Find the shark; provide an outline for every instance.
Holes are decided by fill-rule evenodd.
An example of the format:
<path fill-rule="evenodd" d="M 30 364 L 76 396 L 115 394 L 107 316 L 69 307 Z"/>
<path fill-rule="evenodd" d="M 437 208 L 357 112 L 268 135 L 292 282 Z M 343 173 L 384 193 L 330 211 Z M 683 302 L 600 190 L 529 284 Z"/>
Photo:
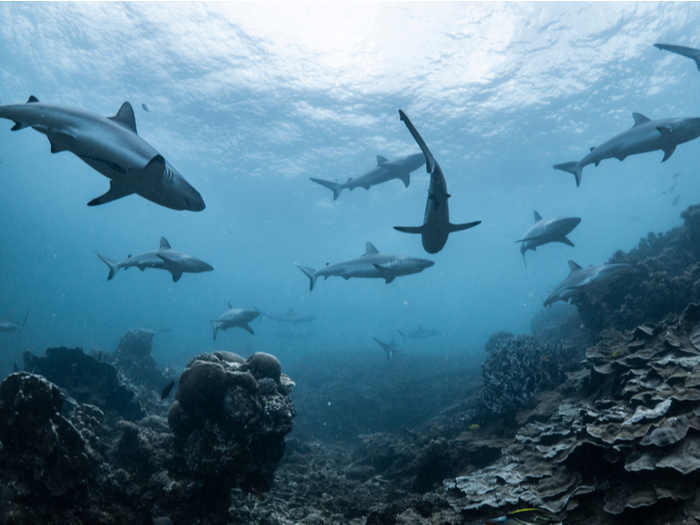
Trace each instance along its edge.
<path fill-rule="evenodd" d="M 291 307 L 286 314 L 277 316 L 264 313 L 263 316 L 277 322 L 283 322 L 295 324 L 305 323 L 314 321 L 317 317 L 310 315 L 305 315 L 296 313 Z"/>
<path fill-rule="evenodd" d="M 451 224 L 449 217 L 448 200 L 451 195 L 447 191 L 446 181 L 439 164 L 433 156 L 427 145 L 410 120 L 403 111 L 399 110 L 400 121 L 403 121 L 422 151 L 425 158 L 426 170 L 431 176 L 424 216 L 423 226 L 393 226 L 397 230 L 405 233 L 422 234 L 422 245 L 427 253 L 438 253 L 445 246 L 449 234 L 455 232 L 472 228 L 480 224 L 481 220 L 460 224 Z"/>
<path fill-rule="evenodd" d="M 668 161 L 678 145 L 692 140 L 700 136 L 700 118 L 667 118 L 653 120 L 642 114 L 635 112 L 633 116 L 634 124 L 631 128 L 615 136 L 598 147 L 592 147 L 589 153 L 578 161 L 557 164 L 552 167 L 556 169 L 568 172 L 574 175 L 577 187 L 580 186 L 583 168 L 592 163 L 597 167 L 602 160 L 613 158 L 623 161 L 627 156 L 659 150 L 663 151 L 664 155 L 661 162 Z"/>
<path fill-rule="evenodd" d="M 514 242 L 521 243 L 520 250 L 525 264 L 525 253 L 529 250 L 535 251 L 537 247 L 552 242 L 559 242 L 573 247 L 574 243 L 566 236 L 582 221 L 580 217 L 573 217 L 559 218 L 544 220 L 538 212 L 534 210 L 534 223 L 523 236 L 524 237 Z"/>
<path fill-rule="evenodd" d="M 395 354 L 400 352 L 396 346 L 395 342 L 393 340 L 389 343 L 386 343 L 380 340 L 373 336 L 373 340 L 381 347 L 381 349 L 385 352 L 387 360 L 391 360 Z"/>
<path fill-rule="evenodd" d="M 616 264 L 606 264 L 595 266 L 582 267 L 572 260 L 568 261 L 570 273 L 555 289 L 544 301 L 544 306 L 547 307 L 558 301 L 562 301 L 567 302 L 580 295 L 591 292 L 598 292 L 606 288 L 610 283 L 631 270 L 632 266 L 624 263 Z"/>
<path fill-rule="evenodd" d="M 419 153 L 401 157 L 390 161 L 386 157 L 379 155 L 376 156 L 376 167 L 361 176 L 354 178 L 348 178 L 345 183 L 339 183 L 317 178 L 310 178 L 310 180 L 327 188 L 333 192 L 333 200 L 337 200 L 343 189 L 352 190 L 359 187 L 369 190 L 371 186 L 378 185 L 393 179 L 400 179 L 407 188 L 410 183 L 410 173 L 421 167 L 425 162 L 423 154 Z"/>
<path fill-rule="evenodd" d="M 345 279 L 356 278 L 383 278 L 386 284 L 393 282 L 396 277 L 418 273 L 434 265 L 433 261 L 425 259 L 380 253 L 371 242 L 367 242 L 365 252 L 361 257 L 329 265 L 317 271 L 311 267 L 296 265 L 309 279 L 311 292 L 314 288 L 317 277 L 327 278 L 333 276 L 341 277 Z"/>
<path fill-rule="evenodd" d="M 30 127 L 48 137 L 52 153 L 69 151 L 110 180 L 109 191 L 87 203 L 89 207 L 100 205 L 135 194 L 162 206 L 176 210 L 200 211 L 205 209 L 205 203 L 199 192 L 152 146 L 138 135 L 133 108 L 129 102 L 124 102 L 117 113 L 111 117 L 105 117 L 77 109 L 40 102 L 35 96 L 30 96 L 26 104 L 0 105 L 0 117 L 14 121 L 13 132 Z"/>
<path fill-rule="evenodd" d="M 216 319 L 211 321 L 213 332 L 213 340 L 216 340 L 218 330 L 226 330 L 233 327 L 238 327 L 243 329 L 254 335 L 255 333 L 248 323 L 261 316 L 260 311 L 255 308 L 233 308 L 229 301 L 227 310 Z"/>
<path fill-rule="evenodd" d="M 665 44 L 661 43 L 657 43 L 653 45 L 659 49 L 669 51 L 689 58 L 693 60 L 696 64 L 698 70 L 700 71 L 700 50 L 694 48 L 676 45 Z"/>
<path fill-rule="evenodd" d="M 405 338 L 418 339 L 423 339 L 437 336 L 441 333 L 434 329 L 428 329 L 424 328 L 420 324 L 413 330 L 405 332 L 398 330 L 398 332 L 401 336 Z"/>
<path fill-rule="evenodd" d="M 127 269 L 133 267 L 137 267 L 142 271 L 148 268 L 162 269 L 171 273 L 173 282 L 178 282 L 183 273 L 198 273 L 212 271 L 214 268 L 209 264 L 201 260 L 181 252 L 172 249 L 171 245 L 165 237 L 161 237 L 159 250 L 134 256 L 130 255 L 123 261 L 117 262 L 99 253 L 96 254 L 109 268 L 107 280 L 112 280 L 116 274 L 121 269 Z"/>
<path fill-rule="evenodd" d="M 29 316 L 29 312 L 27 312 L 22 323 L 20 324 L 12 321 L 6 320 L 0 320 L 0 333 L 17 333 L 21 332 L 26 324 L 27 320 Z"/>

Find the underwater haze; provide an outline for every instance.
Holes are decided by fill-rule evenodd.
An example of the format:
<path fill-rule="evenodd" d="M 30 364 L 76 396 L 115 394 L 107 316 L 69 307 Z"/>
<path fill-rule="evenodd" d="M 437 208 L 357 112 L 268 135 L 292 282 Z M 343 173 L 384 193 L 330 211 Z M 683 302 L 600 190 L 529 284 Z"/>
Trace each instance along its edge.
<path fill-rule="evenodd" d="M 523 334 L 549 294 L 569 273 L 569 258 L 583 266 L 605 263 L 616 250 L 630 250 L 648 232 L 663 232 L 681 223 L 680 212 L 700 196 L 700 140 L 684 144 L 662 165 L 660 151 L 586 167 L 580 188 L 570 174 L 552 169 L 552 164 L 581 159 L 592 147 L 631 127 L 633 111 L 653 118 L 700 116 L 700 77 L 692 61 L 652 47 L 656 41 L 699 46 L 700 9 L 694 4 L 541 3 L 329 5 L 297 2 L 277 5 L 219 4 L 0 4 L 0 104 L 21 104 L 32 94 L 40 100 L 111 117 L 126 100 L 134 106 L 137 129 L 201 194 L 207 206 L 202 212 L 174 211 L 134 195 L 95 208 L 85 204 L 106 191 L 109 181 L 69 152 L 51 154 L 47 139 L 29 128 L 12 133 L 9 119 L 0 124 L 0 170 L 3 182 L 0 211 L 0 317 L 19 322 L 30 312 L 26 327 L 18 334 L 0 334 L 2 372 L 8 372 L 26 349 L 39 353 L 51 345 L 113 350 L 122 334 L 132 328 L 166 329 L 155 341 L 155 358 L 164 365 L 183 367 L 194 355 L 215 349 L 274 352 L 286 366 L 313 352 L 387 362 L 372 337 L 388 340 L 419 326 L 439 330 L 439 336 L 411 346 L 402 359 L 480 355 L 489 335 L 501 329 Z M 375 168 L 377 154 L 391 158 L 421 152 L 397 114 L 405 110 L 437 158 L 448 183 L 451 222 L 483 221 L 476 229 L 451 234 L 442 252 L 425 254 L 419 236 L 396 232 L 393 225 L 421 225 L 429 180 L 424 166 L 413 173 L 407 188 L 398 179 L 364 190 L 343 191 L 338 199 L 309 177 L 343 182 Z M 436 265 L 388 284 L 381 279 L 319 279 L 313 291 L 294 263 L 317 268 L 363 255 L 368 240 L 382 252 L 428 258 Z M 122 270 L 110 281 L 97 252 L 117 260 L 157 249 L 161 235 L 176 249 L 205 260 L 215 271 L 185 275 L 177 283 L 163 270 Z M 575 216 L 583 220 L 569 236 L 576 247 L 555 243 L 527 253 L 526 269 L 516 243 L 532 225 L 534 209 L 544 217 Z M 252 322 L 255 336 L 237 328 L 220 333 L 213 343 L 210 324 L 231 304 L 280 315 L 290 310 L 317 318 L 314 322 L 290 328 L 264 317 Z"/>

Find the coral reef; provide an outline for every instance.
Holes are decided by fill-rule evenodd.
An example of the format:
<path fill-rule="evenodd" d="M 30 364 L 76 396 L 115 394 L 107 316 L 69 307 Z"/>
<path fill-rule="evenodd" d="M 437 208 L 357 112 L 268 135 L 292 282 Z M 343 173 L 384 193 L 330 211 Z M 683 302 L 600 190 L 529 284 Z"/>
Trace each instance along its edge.
<path fill-rule="evenodd" d="M 636 248 L 627 253 L 619 251 L 610 259 L 609 263 L 628 263 L 634 265 L 635 271 L 617 281 L 600 297 L 583 296 L 574 300 L 583 321 L 587 327 L 597 332 L 605 328 L 612 327 L 619 330 L 630 329 L 645 322 L 658 322 L 670 313 L 680 313 L 687 304 L 700 301 L 700 205 L 692 205 L 682 213 L 683 225 L 663 234 L 650 233 L 640 241 Z"/>
<path fill-rule="evenodd" d="M 70 395 L 82 403 L 87 403 L 95 405 L 104 410 L 107 415 L 113 417 L 119 417 L 134 420 L 144 417 L 145 413 L 143 409 L 136 399 L 133 391 L 127 387 L 119 380 L 117 370 L 111 365 L 87 355 L 79 348 L 72 348 L 58 347 L 46 349 L 46 357 L 39 357 L 28 352 L 24 352 L 24 366 L 27 371 L 34 372 L 45 377 L 65 390 Z"/>
<path fill-rule="evenodd" d="M 520 335 L 516 336 L 509 333 L 501 332 L 492 336 L 486 344 L 487 357 L 482 366 L 483 385 L 482 390 L 482 400 L 485 410 L 495 415 L 513 416 L 516 412 L 530 404 L 538 392 L 555 387 L 566 379 L 565 372 L 575 364 L 579 357 L 576 346 L 565 346 L 559 343 L 548 343 L 540 342 L 534 336 Z"/>
<path fill-rule="evenodd" d="M 67 397 L 60 388 L 39 375 L 26 372 L 11 373 L 0 385 L 0 510 L 0 523 L 164 523 L 219 524 L 235 522 L 237 511 L 232 495 L 268 490 L 284 449 L 284 436 L 291 430 L 294 408 L 289 397 L 293 385 L 274 356 L 258 353 L 246 360 L 226 352 L 197 356 L 181 377 L 177 400 L 172 405 L 169 420 L 154 414 L 135 421 L 106 417 L 98 407 Z M 100 378 L 109 377 L 109 385 L 117 385 L 115 368 L 90 358 L 77 349 L 49 349 L 46 359 L 28 356 L 31 363 L 62 378 L 70 377 L 62 367 L 75 368 L 77 377 L 84 375 L 83 367 L 100 365 Z M 101 400 L 104 385 L 97 381 L 84 383 L 85 398 Z M 79 382 L 64 381 L 74 390 Z"/>

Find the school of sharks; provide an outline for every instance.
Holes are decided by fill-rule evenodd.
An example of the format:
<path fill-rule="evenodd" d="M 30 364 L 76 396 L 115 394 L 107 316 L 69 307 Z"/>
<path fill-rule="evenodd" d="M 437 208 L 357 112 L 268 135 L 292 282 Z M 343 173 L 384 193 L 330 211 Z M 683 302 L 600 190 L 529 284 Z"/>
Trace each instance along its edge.
<path fill-rule="evenodd" d="M 137 195 L 166 208 L 196 212 L 206 209 L 204 199 L 194 186 L 148 142 L 138 134 L 134 112 L 130 102 L 124 102 L 114 116 L 105 117 L 79 109 L 46 103 L 31 95 L 24 104 L 0 105 L 0 118 L 13 121 L 12 132 L 31 128 L 48 137 L 51 153 L 71 152 L 110 181 L 107 191 L 88 202 L 87 206 L 100 206 L 131 195 Z M 447 177 L 427 143 L 410 118 L 401 109 L 397 113 L 421 152 L 390 160 L 377 154 L 375 167 L 361 176 L 348 178 L 344 183 L 316 178 L 310 180 L 330 190 L 334 201 L 340 197 L 343 190 L 365 189 L 397 179 L 409 188 L 411 173 L 424 166 L 430 177 L 422 224 L 393 227 L 398 232 L 420 235 L 424 251 L 434 255 L 442 250 L 451 234 L 477 227 L 483 221 L 451 222 Z M 555 164 L 553 168 L 573 174 L 577 186 L 581 185 L 583 169 L 591 164 L 597 167 L 602 160 L 614 158 L 622 161 L 629 156 L 658 150 L 664 153 L 661 162 L 666 162 L 680 145 L 700 136 L 700 118 L 650 118 L 640 113 L 632 113 L 633 126 L 586 153 L 580 160 Z M 364 254 L 317 268 L 296 264 L 307 279 L 312 292 L 319 278 L 327 279 L 331 277 L 380 279 L 389 284 L 399 277 L 421 273 L 436 264 L 431 260 L 421 257 L 387 253 L 367 241 Z M 215 268 L 203 260 L 172 248 L 166 237 L 161 237 L 158 249 L 126 257 L 120 261 L 112 259 L 113 254 L 96 254 L 108 269 L 107 280 L 113 280 L 118 272 L 134 267 L 140 270 L 160 269 L 170 273 L 175 283 L 186 273 L 212 272 Z M 627 264 L 606 264 L 584 267 L 569 259 L 569 275 L 555 287 L 543 303 L 547 307 L 557 301 L 568 301 L 577 295 L 596 292 L 631 269 Z M 534 210 L 534 221 L 517 243 L 525 266 L 527 253 L 552 242 L 575 247 L 569 236 L 583 220 L 579 217 L 545 218 Z M 249 323 L 260 317 L 291 323 L 310 322 L 314 317 L 289 313 L 286 317 L 267 314 L 252 306 L 233 306 L 230 302 L 227 309 L 211 322 L 214 340 L 218 331 L 236 327 L 255 334 Z M 700 50 L 682 46 L 658 43 L 656 48 L 693 59 L 700 71 Z M 26 315 L 22 323 L 8 320 L 0 321 L 0 332 L 19 332 L 27 322 Z M 437 331 L 420 327 L 402 337 L 419 338 L 437 336 Z M 398 350 L 395 342 L 375 340 L 390 360 Z M 143 103 L 143 111 L 151 111 Z M 460 196 L 461 203 L 468 196 Z"/>

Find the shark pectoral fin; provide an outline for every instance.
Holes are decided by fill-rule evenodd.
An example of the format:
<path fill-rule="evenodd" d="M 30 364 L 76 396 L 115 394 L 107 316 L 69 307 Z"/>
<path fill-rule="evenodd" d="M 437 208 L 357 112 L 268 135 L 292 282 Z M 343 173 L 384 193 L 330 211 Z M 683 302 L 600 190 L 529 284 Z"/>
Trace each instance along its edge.
<path fill-rule="evenodd" d="M 408 188 L 410 184 L 410 174 L 407 173 L 407 174 L 400 176 L 400 179 L 403 183 L 406 189 L 407 188 Z"/>
<path fill-rule="evenodd" d="M 598 167 L 600 163 L 600 160 L 599 160 L 595 162 L 594 165 L 596 167 Z"/>
<path fill-rule="evenodd" d="M 394 226 L 394 229 L 401 232 L 408 233 L 417 234 L 421 234 L 423 231 L 423 226 L 412 227 Z"/>
<path fill-rule="evenodd" d="M 566 244 L 573 247 L 575 246 L 573 242 L 565 236 L 563 236 L 560 240 L 559 238 L 559 242 Z"/>
<path fill-rule="evenodd" d="M 395 277 L 395 276 L 391 275 L 393 276 L 388 276 L 384 278 L 385 280 L 385 284 L 389 284 L 394 281 Z"/>
<path fill-rule="evenodd" d="M 673 145 L 669 147 L 664 149 L 664 156 L 661 162 L 665 162 L 672 155 L 675 150 L 676 147 L 677 146 Z"/>
<path fill-rule="evenodd" d="M 458 231 L 460 231 L 472 228 L 478 225 L 482 222 L 480 219 L 479 221 L 475 221 L 467 223 L 457 224 L 449 224 L 449 229 L 450 233 Z"/>
<path fill-rule="evenodd" d="M 240 326 L 244 329 L 250 333 L 250 334 L 255 335 L 255 333 L 251 327 L 247 323 L 243 325 Z"/>
<path fill-rule="evenodd" d="M 75 137 L 63 132 L 48 131 L 46 134 L 51 146 L 51 153 L 56 153 L 64 151 L 69 151 L 71 146 L 75 141 Z"/>
<path fill-rule="evenodd" d="M 137 134 L 137 131 L 133 109 L 130 103 L 128 101 L 123 103 L 118 112 L 113 116 L 108 118 L 114 121 L 119 124 L 123 127 Z"/>
<path fill-rule="evenodd" d="M 171 270 L 172 278 L 173 282 L 178 282 L 182 275 L 182 271 L 177 270 Z"/>
<path fill-rule="evenodd" d="M 88 206 L 94 206 L 104 204 L 121 198 L 134 193 L 133 189 L 128 184 L 117 182 L 114 180 L 110 180 L 110 189 L 104 194 L 88 202 Z"/>

